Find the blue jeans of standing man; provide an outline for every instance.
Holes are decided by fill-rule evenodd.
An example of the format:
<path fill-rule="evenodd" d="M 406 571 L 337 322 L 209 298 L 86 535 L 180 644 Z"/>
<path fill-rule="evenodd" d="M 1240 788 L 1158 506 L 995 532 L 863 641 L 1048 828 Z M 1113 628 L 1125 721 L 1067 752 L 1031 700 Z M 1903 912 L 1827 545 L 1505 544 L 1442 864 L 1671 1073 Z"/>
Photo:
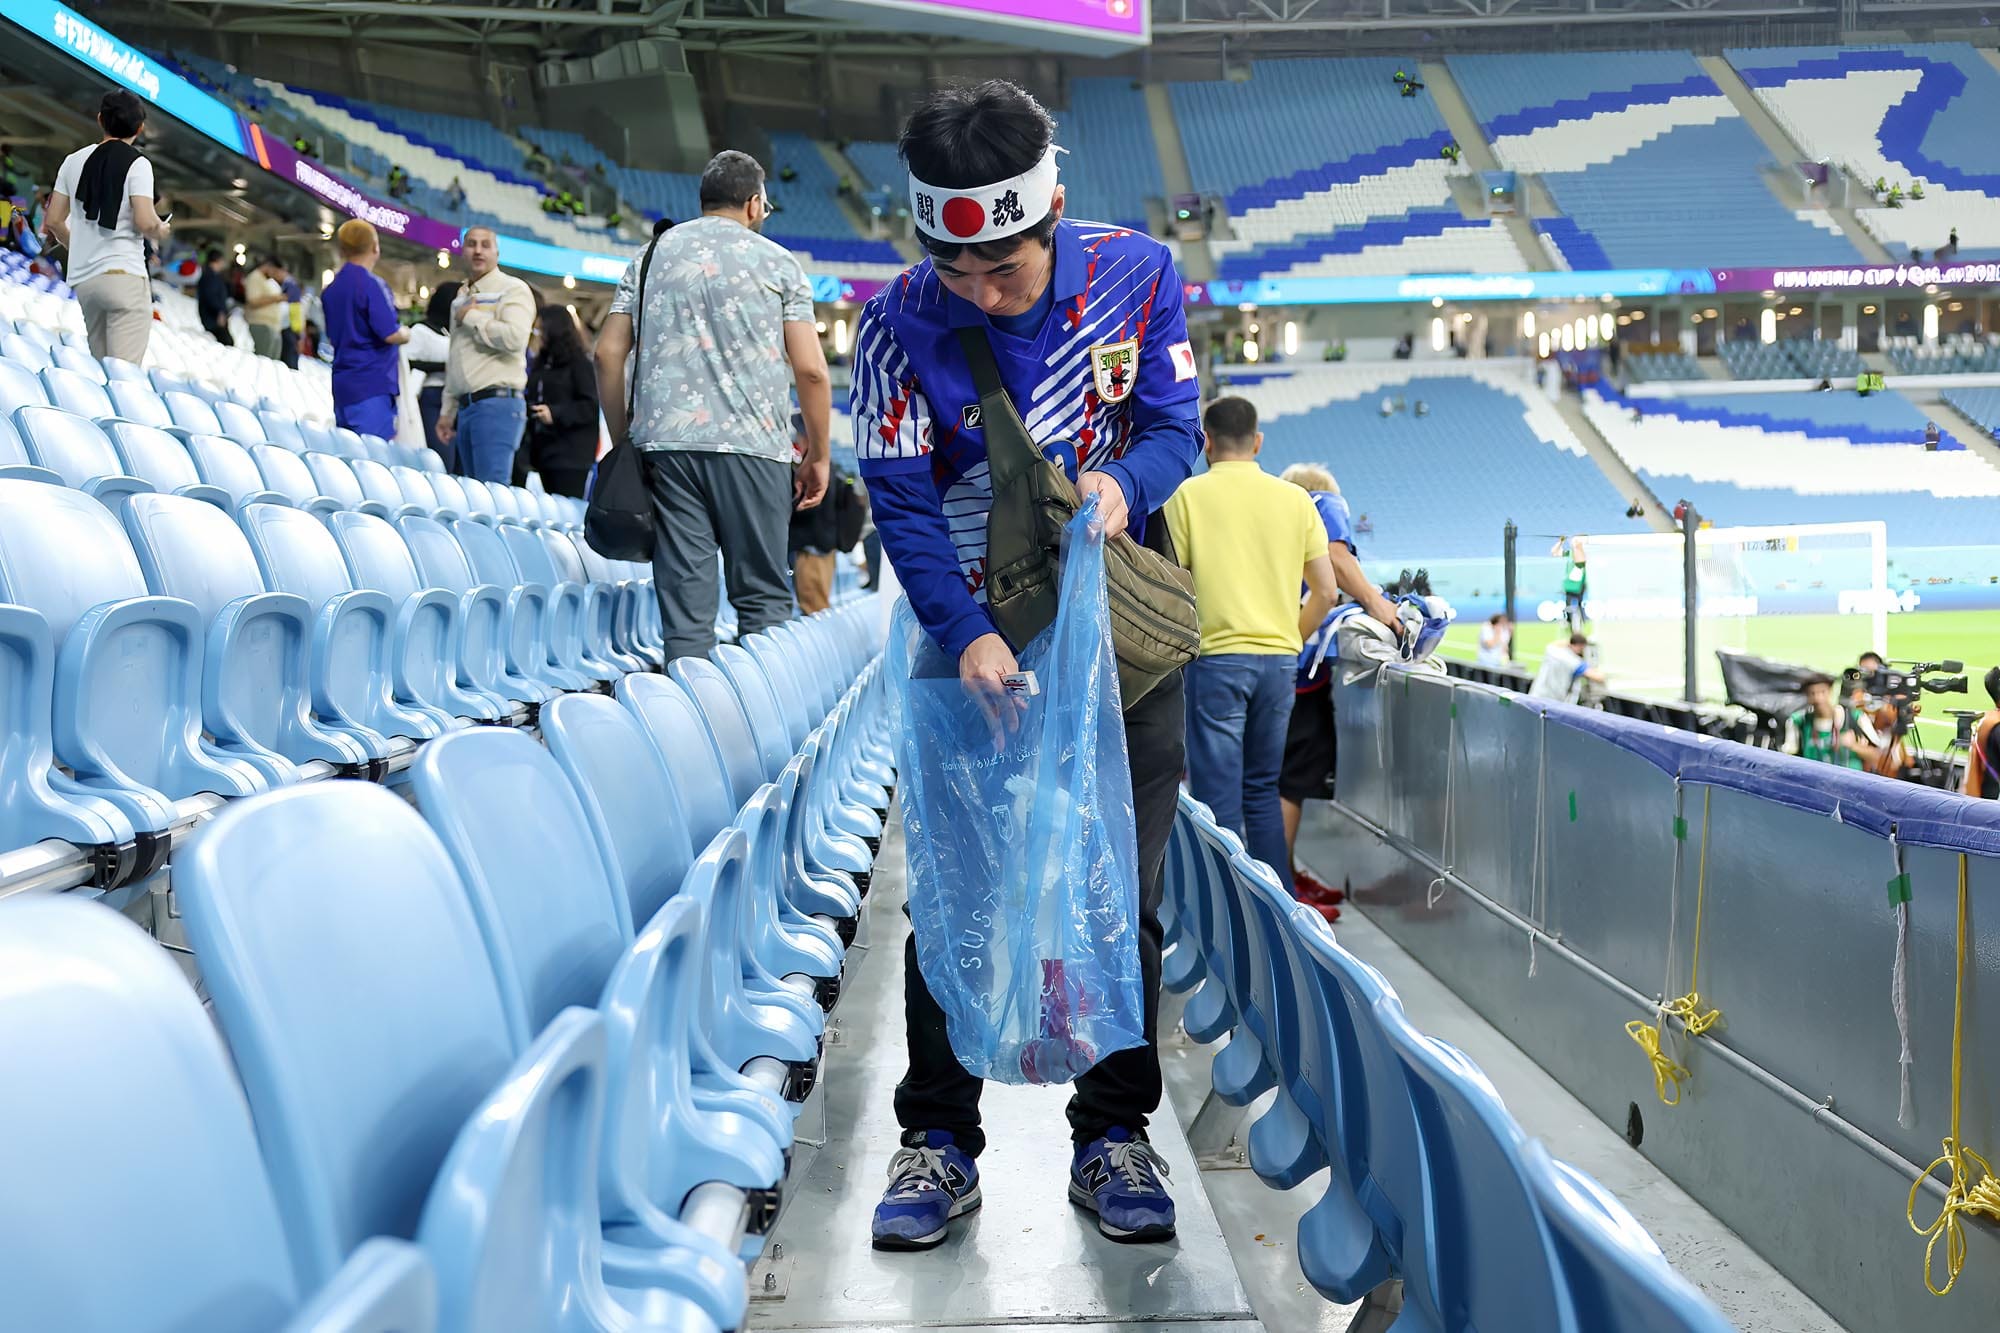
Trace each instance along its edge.
<path fill-rule="evenodd" d="M 454 442 L 464 475 L 491 483 L 511 485 L 514 457 L 523 436 L 525 425 L 525 403 L 521 397 L 492 397 L 461 406 L 456 417 Z"/>
<path fill-rule="evenodd" d="M 1227 654 L 1201 657 L 1186 668 L 1188 781 L 1191 794 L 1209 807 L 1219 825 L 1239 834 L 1251 856 L 1268 864 L 1289 891 L 1292 881 L 1284 834 L 1279 782 L 1293 700 L 1296 659 L 1293 655 Z"/>

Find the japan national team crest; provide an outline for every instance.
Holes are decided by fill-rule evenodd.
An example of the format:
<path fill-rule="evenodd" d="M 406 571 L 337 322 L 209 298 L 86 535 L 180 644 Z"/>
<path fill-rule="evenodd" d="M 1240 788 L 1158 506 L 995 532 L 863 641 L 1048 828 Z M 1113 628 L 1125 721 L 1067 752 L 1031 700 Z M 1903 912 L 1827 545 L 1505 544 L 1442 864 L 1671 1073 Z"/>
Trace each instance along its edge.
<path fill-rule="evenodd" d="M 1119 342 L 1094 346 L 1090 351 L 1091 364 L 1095 386 L 1099 397 L 1105 403 L 1120 403 L 1130 396 L 1136 379 L 1139 343 L 1135 338 Z"/>

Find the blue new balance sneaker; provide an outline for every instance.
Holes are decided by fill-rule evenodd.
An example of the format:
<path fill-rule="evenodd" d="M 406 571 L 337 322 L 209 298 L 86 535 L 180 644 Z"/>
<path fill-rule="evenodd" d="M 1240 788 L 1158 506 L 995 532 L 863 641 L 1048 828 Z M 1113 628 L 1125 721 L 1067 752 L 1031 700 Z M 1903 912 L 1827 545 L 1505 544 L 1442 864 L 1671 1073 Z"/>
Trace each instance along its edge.
<path fill-rule="evenodd" d="M 949 1221 L 979 1207 L 981 1201 L 976 1162 L 957 1145 L 949 1132 L 933 1130 L 907 1133 L 903 1145 L 889 1163 L 890 1184 L 875 1211 L 872 1226 L 873 1246 L 883 1250 L 919 1250 L 934 1247 L 946 1238 Z"/>
<path fill-rule="evenodd" d="M 1163 1184 L 1169 1169 L 1151 1144 L 1122 1127 L 1112 1127 L 1104 1136 L 1076 1148 L 1068 1194 L 1072 1202 L 1097 1214 L 1100 1233 L 1121 1243 L 1145 1243 L 1169 1240 L 1175 1235 L 1175 1207 Z"/>

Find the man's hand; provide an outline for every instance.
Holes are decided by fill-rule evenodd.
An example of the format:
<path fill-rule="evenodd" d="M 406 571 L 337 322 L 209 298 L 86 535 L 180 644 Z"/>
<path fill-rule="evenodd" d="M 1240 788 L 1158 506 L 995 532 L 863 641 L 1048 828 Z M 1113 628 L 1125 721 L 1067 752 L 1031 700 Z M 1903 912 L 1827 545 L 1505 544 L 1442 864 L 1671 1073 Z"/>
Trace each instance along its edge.
<path fill-rule="evenodd" d="M 455 436 L 455 417 L 440 415 L 436 423 L 435 432 L 440 443 L 450 444 Z"/>
<path fill-rule="evenodd" d="M 1026 702 L 1007 694 L 1003 679 L 1018 670 L 1018 662 L 1005 640 L 996 633 L 989 633 L 974 640 L 961 654 L 960 671 L 962 685 L 986 717 L 993 736 L 996 753 L 1004 750 L 1007 735 L 1017 730 Z"/>
<path fill-rule="evenodd" d="M 812 508 L 824 500 L 829 485 L 830 461 L 828 457 L 822 456 L 816 459 L 809 459 L 796 465 L 794 483 L 795 509 L 802 511 Z"/>
<path fill-rule="evenodd" d="M 1099 511 L 1106 539 L 1111 540 L 1126 531 L 1129 514 L 1129 505 L 1122 487 L 1115 477 L 1103 472 L 1089 471 L 1079 475 L 1077 486 L 1080 502 L 1086 502 L 1094 495 L 1100 497 Z"/>
<path fill-rule="evenodd" d="M 538 403 L 529 408 L 529 419 L 538 424 L 546 426 L 553 424 L 552 410 L 546 405 Z"/>

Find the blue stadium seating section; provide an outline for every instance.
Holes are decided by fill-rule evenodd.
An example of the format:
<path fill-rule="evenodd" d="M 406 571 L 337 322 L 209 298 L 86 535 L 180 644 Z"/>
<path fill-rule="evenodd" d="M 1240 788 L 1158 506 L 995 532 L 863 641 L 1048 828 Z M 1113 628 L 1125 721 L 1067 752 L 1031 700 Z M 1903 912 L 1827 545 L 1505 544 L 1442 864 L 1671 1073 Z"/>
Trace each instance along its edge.
<path fill-rule="evenodd" d="M 1628 377 L 1634 382 L 1663 381 L 1697 381 L 1707 378 L 1694 358 L 1681 353 L 1628 352 L 1623 357 Z"/>
<path fill-rule="evenodd" d="M 1807 338 L 1785 338 L 1770 344 L 1738 337 L 1719 344 L 1716 350 L 1735 379 L 1831 379 L 1837 384 L 1849 382 L 1866 368 L 1858 352 L 1835 344 Z"/>
<path fill-rule="evenodd" d="M 766 227 L 766 234 L 788 248 L 807 253 L 823 262 L 903 264 L 900 252 L 888 241 L 863 239 L 857 235 L 855 223 L 842 207 L 837 193 L 840 177 L 813 140 L 799 134 L 775 133 L 770 136 L 773 161 L 768 187 L 778 209 Z M 779 179 L 779 173 L 789 167 L 797 176 L 790 183 Z"/>
<path fill-rule="evenodd" d="M 1850 441 L 1859 444 L 1908 445 L 1921 443 L 1928 420 L 1924 412 L 1900 393 L 1888 391 L 1863 397 L 1847 389 L 1824 393 L 1766 393 L 1690 394 L 1667 400 L 1638 400 L 1649 407 L 1658 401 L 1675 417 Z M 1940 449 L 1963 449 L 1963 444 L 1946 432 L 1941 440 Z"/>
<path fill-rule="evenodd" d="M 1711 124 L 1664 121 L 1642 136 L 1607 120 L 1599 137 L 1567 148 L 1554 161 L 1530 161 L 1498 141 L 1504 165 L 1541 172 L 1543 180 L 1571 227 L 1545 227 L 1573 268 L 1858 262 L 1860 255 L 1845 238 L 1799 219 L 1774 196 L 1759 174 L 1771 154 L 1733 108 L 1723 105 Z M 1661 106 L 1663 118 L 1680 99 L 1721 99 L 1722 94 L 1691 55 L 1680 52 L 1620 52 L 1454 57 L 1446 62 L 1491 140 L 1506 141 L 1534 135 L 1635 107 Z"/>
<path fill-rule="evenodd" d="M 1062 163 L 1069 216 L 1118 224 L 1143 232 L 1149 231 L 1147 201 L 1163 199 L 1165 188 L 1144 91 L 1131 80 L 1118 78 L 1077 78 L 1069 84 L 1069 109 L 1058 114 L 1058 141 L 1072 152 Z"/>
<path fill-rule="evenodd" d="M 1941 395 L 1945 401 L 1995 438 L 2000 438 L 2000 388 L 1965 388 L 1947 391 Z"/>
<path fill-rule="evenodd" d="M 883 141 L 853 141 L 848 144 L 844 155 L 856 167 L 861 188 L 867 191 L 885 191 L 899 199 L 906 198 L 904 187 L 908 177 L 895 143 Z"/>

